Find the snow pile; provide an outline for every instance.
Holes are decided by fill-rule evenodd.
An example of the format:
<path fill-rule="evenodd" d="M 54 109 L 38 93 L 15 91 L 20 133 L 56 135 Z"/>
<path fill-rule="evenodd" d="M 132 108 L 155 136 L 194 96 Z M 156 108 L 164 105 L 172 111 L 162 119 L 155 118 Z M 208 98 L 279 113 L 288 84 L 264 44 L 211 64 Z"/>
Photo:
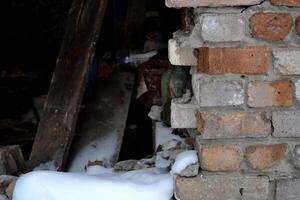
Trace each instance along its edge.
<path fill-rule="evenodd" d="M 155 137 L 155 141 L 156 147 L 157 149 L 159 145 L 162 145 L 167 143 L 171 143 L 173 141 L 183 141 L 183 139 L 176 135 L 172 134 L 173 130 L 173 129 L 164 125 L 163 122 L 156 122 L 155 125 L 155 130 L 156 132 Z"/>
<path fill-rule="evenodd" d="M 50 162 L 43 163 L 33 169 L 33 171 L 49 170 L 50 171 L 57 171 L 57 169 L 55 165 L 55 162 L 53 161 L 48 161 Z"/>
<path fill-rule="evenodd" d="M 117 144 L 118 138 L 116 133 L 112 133 L 114 134 L 108 134 L 82 147 L 76 154 L 72 160 L 71 158 L 71 163 L 68 171 L 71 172 L 84 172 L 85 168 L 89 162 L 98 161 L 102 161 L 106 163 L 104 164 L 110 165 L 109 161 L 111 160 L 115 153 L 115 149 L 116 149 L 118 145 Z"/>
<path fill-rule="evenodd" d="M 13 197 L 13 200 L 101 200 L 99 199 L 108 200 L 170 200 L 173 194 L 173 180 L 171 175 L 167 172 L 156 169 L 152 169 L 133 171 L 125 173 L 114 173 L 110 170 L 97 166 L 89 167 L 86 174 L 67 173 L 47 171 L 35 171 L 24 175 L 17 181 Z"/>
<path fill-rule="evenodd" d="M 197 163 L 198 161 L 198 159 L 197 152 L 193 150 L 189 150 L 191 151 L 186 151 L 179 153 L 176 157 L 174 165 L 172 166 L 171 173 L 174 174 L 179 174 L 185 169 L 189 166 Z"/>
<path fill-rule="evenodd" d="M 1 195 L 0 193 L 0 200 L 8 200 L 8 199 L 5 195 Z"/>

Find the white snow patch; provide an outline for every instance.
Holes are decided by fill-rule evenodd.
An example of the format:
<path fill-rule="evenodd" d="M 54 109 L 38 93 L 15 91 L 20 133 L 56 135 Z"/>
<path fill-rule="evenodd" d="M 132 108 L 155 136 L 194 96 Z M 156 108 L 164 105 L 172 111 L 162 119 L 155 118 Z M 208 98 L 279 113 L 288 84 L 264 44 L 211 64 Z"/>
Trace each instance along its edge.
<path fill-rule="evenodd" d="M 95 172 L 101 173 L 98 175 L 94 175 L 45 171 L 36 171 L 24 175 L 17 181 L 13 196 L 13 200 L 95 200 L 99 199 L 108 200 L 170 200 L 173 194 L 173 180 L 170 173 L 156 169 L 152 169 L 133 171 L 125 173 L 116 173 L 108 172 L 99 168 Z"/>
<path fill-rule="evenodd" d="M 111 160 L 115 153 L 115 149 L 116 149 L 118 145 L 117 142 L 118 141 L 117 134 L 108 134 L 108 135 L 92 142 L 85 146 L 81 149 L 79 151 L 71 161 L 71 163 L 68 171 L 71 172 L 84 172 L 85 169 L 89 162 L 99 161 L 108 162 Z M 104 163 L 108 165 L 111 163 Z"/>
<path fill-rule="evenodd" d="M 55 165 L 55 162 L 53 161 L 48 161 L 50 162 L 43 163 L 33 169 L 33 171 L 39 171 L 43 170 L 52 171 L 57 171 L 57 169 Z"/>
<path fill-rule="evenodd" d="M 106 168 L 102 166 L 96 165 L 95 166 L 91 166 L 87 167 L 86 172 L 89 175 L 98 175 L 111 174 L 113 173 L 113 169 L 111 168 Z"/>
<path fill-rule="evenodd" d="M 198 159 L 197 152 L 193 150 L 189 150 L 191 151 L 186 151 L 179 153 L 176 157 L 174 165 L 172 166 L 171 173 L 174 174 L 179 174 L 185 169 L 189 166 L 198 162 Z"/>
<path fill-rule="evenodd" d="M 158 168 L 162 169 L 166 169 L 171 165 L 171 161 L 167 159 L 163 158 L 163 152 L 158 152 L 155 158 L 155 167 Z"/>
<path fill-rule="evenodd" d="M 156 122 L 155 125 L 155 139 L 156 149 L 157 149 L 159 145 L 164 145 L 162 144 L 170 143 L 170 141 L 183 141 L 183 139 L 176 135 L 172 134 L 173 130 L 173 129 L 164 125 L 163 122 Z"/>

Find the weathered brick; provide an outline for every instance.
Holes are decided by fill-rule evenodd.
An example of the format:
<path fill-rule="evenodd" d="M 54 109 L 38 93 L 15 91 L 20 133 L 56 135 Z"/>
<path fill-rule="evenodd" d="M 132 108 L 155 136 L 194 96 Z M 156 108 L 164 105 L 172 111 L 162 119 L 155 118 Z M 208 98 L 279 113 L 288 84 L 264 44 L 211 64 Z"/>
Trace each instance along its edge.
<path fill-rule="evenodd" d="M 175 182 L 175 195 L 176 199 L 189 200 L 242 200 L 267 200 L 269 192 L 269 178 L 262 176 L 258 177 L 252 176 L 212 175 L 200 175 L 193 178 L 176 177 Z"/>
<path fill-rule="evenodd" d="M 293 103 L 293 94 L 292 83 L 289 81 L 282 80 L 284 81 L 254 81 L 249 84 L 248 89 L 248 105 L 251 107 L 266 107 L 271 106 L 280 107 L 291 106 Z"/>
<path fill-rule="evenodd" d="M 195 115 L 197 111 L 197 107 L 198 107 L 194 99 L 189 103 L 186 104 L 178 102 L 176 99 L 174 99 L 171 104 L 171 127 L 174 128 L 196 128 L 196 119 Z"/>
<path fill-rule="evenodd" d="M 216 42 L 227 42 L 242 41 L 245 36 L 245 23 L 241 14 L 225 14 L 219 15 L 207 14 L 204 14 L 200 16 L 201 32 L 202 39 L 205 41 Z"/>
<path fill-rule="evenodd" d="M 272 166 L 284 158 L 287 149 L 287 145 L 285 144 L 272 144 L 266 145 L 260 144 L 262 145 L 252 145 L 246 148 L 246 158 L 249 163 L 250 167 L 256 170 L 263 170 L 268 168 Z"/>
<path fill-rule="evenodd" d="M 273 49 L 273 55 L 275 59 L 275 68 L 283 75 L 300 75 L 300 48 L 275 48 L 277 49 Z"/>
<path fill-rule="evenodd" d="M 200 73 L 216 74 L 234 73 L 239 74 L 262 74 L 267 73 L 268 69 L 269 61 L 269 52 L 268 48 L 264 47 L 255 47 L 233 48 L 211 48 L 204 47 L 200 48 L 199 47 L 198 70 Z"/>
<path fill-rule="evenodd" d="M 172 65 L 183 66 L 197 66 L 197 59 L 195 55 L 194 54 L 194 49 L 192 48 L 181 48 L 175 40 L 171 39 L 168 44 L 168 52 L 169 60 Z"/>
<path fill-rule="evenodd" d="M 251 112 L 229 111 L 218 112 L 198 112 L 197 117 L 197 124 L 198 130 L 201 134 L 204 139 L 229 138 L 235 138 L 258 137 L 265 137 L 269 135 L 271 131 L 271 121 L 264 112 Z"/>
<path fill-rule="evenodd" d="M 300 17 L 299 15 L 296 19 L 295 24 L 296 28 L 295 26 L 297 34 L 300 36 Z M 300 3 L 300 0 L 299 1 Z"/>
<path fill-rule="evenodd" d="M 273 112 L 272 118 L 274 130 L 273 135 L 276 137 L 300 137 L 300 111 L 275 111 L 277 112 Z"/>
<path fill-rule="evenodd" d="M 300 198 L 300 179 L 288 179 L 284 180 L 281 180 L 277 181 L 276 194 L 276 200 L 299 200 Z"/>
<path fill-rule="evenodd" d="M 242 159 L 241 153 L 239 148 L 238 147 L 233 145 L 227 146 L 219 144 L 201 144 L 198 146 L 200 165 L 203 170 L 212 171 L 234 171 L 239 169 Z"/>
<path fill-rule="evenodd" d="M 293 165 L 296 167 L 294 168 L 300 169 L 300 145 L 295 145 L 295 146 L 292 153 L 292 159 Z"/>
<path fill-rule="evenodd" d="M 203 80 L 199 79 L 199 80 L 194 81 L 193 86 L 194 93 L 199 105 L 203 107 L 224 106 L 238 106 L 243 104 L 244 102 L 244 90 L 243 86 L 240 82 L 236 81 L 210 80 Z"/>
<path fill-rule="evenodd" d="M 297 80 L 295 84 L 296 96 L 297 99 L 300 103 L 300 80 Z"/>
<path fill-rule="evenodd" d="M 215 0 L 166 0 L 166 6 L 169 7 L 177 7 L 175 8 L 184 7 L 215 7 L 232 6 L 236 6 L 251 5 L 258 4 L 263 0 L 221 0 L 223 1 Z"/>
<path fill-rule="evenodd" d="M 271 0 L 271 3 L 275 5 L 280 5 L 289 6 L 300 7 L 300 0 Z"/>
<path fill-rule="evenodd" d="M 252 31 L 253 36 L 254 36 L 261 39 L 269 41 L 276 41 L 283 40 L 289 33 L 293 24 L 293 19 L 291 15 L 287 13 L 267 13 L 261 12 L 253 15 L 250 19 L 250 27 Z"/>

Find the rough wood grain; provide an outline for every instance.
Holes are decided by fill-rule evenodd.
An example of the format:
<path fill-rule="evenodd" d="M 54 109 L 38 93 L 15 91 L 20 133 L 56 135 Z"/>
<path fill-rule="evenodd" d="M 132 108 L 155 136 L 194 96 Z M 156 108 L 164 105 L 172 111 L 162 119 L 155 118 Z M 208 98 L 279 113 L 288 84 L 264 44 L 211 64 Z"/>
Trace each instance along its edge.
<path fill-rule="evenodd" d="M 69 13 L 65 34 L 60 53 L 57 60 L 56 67 L 52 80 L 47 99 L 44 108 L 44 112 L 40 122 L 30 158 L 29 167 L 33 167 L 48 161 L 54 161 L 58 170 L 63 170 L 73 136 L 80 107 L 86 84 L 86 80 L 87 72 L 92 60 L 98 36 L 102 23 L 108 0 L 74 0 Z"/>

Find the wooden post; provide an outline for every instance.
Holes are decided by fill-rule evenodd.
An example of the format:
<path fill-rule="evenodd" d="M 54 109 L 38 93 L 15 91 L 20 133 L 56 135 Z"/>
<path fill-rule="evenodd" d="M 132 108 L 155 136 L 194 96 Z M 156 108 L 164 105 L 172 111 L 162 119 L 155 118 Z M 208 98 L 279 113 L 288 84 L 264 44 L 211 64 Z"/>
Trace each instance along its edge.
<path fill-rule="evenodd" d="M 94 54 L 95 47 L 102 23 L 108 0 L 74 0 L 69 13 L 65 34 L 60 53 L 57 60 L 56 67 L 52 80 L 47 99 L 44 108 L 43 116 L 41 118 L 31 154 L 29 164 L 30 169 L 44 162 L 50 161 L 54 161 L 58 170 L 63 170 L 65 166 L 71 142 L 73 137 L 79 110 L 86 85 L 86 76 Z"/>

